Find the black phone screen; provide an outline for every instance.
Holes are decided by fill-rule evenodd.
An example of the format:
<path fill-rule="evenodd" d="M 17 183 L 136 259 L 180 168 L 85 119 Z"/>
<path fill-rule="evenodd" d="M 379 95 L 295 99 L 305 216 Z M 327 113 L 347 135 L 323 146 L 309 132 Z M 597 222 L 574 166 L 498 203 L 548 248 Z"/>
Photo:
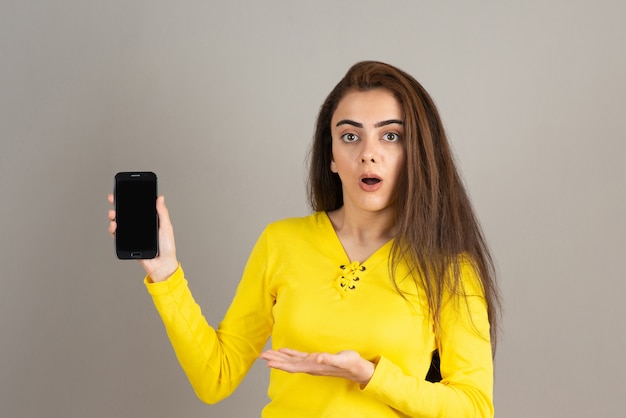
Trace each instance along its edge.
<path fill-rule="evenodd" d="M 121 259 L 147 259 L 156 257 L 158 253 L 158 216 L 156 210 L 157 187 L 156 174 L 149 172 L 123 172 L 117 174 L 115 178 L 115 202 L 117 227 L 115 235 L 117 257 Z"/>

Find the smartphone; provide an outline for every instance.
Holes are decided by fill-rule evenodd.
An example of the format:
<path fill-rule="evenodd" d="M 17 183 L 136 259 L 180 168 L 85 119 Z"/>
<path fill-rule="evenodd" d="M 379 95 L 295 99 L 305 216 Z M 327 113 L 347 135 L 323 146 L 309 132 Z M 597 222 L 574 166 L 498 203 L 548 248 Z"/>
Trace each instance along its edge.
<path fill-rule="evenodd" d="M 114 197 L 117 228 L 115 234 L 115 244 L 116 254 L 119 259 L 148 259 L 155 258 L 158 254 L 158 215 L 156 210 L 157 188 L 157 176 L 152 172 L 121 172 L 116 174 L 115 179 Z"/>

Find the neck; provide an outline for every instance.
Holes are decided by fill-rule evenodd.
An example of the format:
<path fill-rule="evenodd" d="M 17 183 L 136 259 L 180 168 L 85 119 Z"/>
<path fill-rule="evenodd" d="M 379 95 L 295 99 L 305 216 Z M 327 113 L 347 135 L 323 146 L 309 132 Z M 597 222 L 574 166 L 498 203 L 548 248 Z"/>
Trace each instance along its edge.
<path fill-rule="evenodd" d="M 392 207 L 387 208 L 381 211 L 375 212 L 364 211 L 344 205 L 340 208 L 328 214 L 331 221 L 338 235 L 351 240 L 356 243 L 369 243 L 384 242 L 389 240 L 395 236 L 395 214 Z"/>

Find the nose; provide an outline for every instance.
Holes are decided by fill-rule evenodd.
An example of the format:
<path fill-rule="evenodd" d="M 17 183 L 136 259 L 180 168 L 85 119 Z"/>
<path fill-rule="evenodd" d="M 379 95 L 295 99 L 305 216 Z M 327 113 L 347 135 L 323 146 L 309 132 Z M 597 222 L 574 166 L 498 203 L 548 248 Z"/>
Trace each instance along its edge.
<path fill-rule="evenodd" d="M 376 146 L 376 142 L 373 140 L 365 140 L 361 143 L 363 144 L 361 151 L 360 160 L 362 164 L 369 163 L 377 163 L 380 159 L 378 151 Z"/>

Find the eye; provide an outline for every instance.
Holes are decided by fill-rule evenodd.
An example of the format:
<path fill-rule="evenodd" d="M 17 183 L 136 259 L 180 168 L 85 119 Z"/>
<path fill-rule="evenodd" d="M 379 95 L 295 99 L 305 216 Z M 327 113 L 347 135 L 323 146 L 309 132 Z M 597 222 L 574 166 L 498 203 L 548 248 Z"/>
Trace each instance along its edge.
<path fill-rule="evenodd" d="M 358 136 L 356 134 L 352 133 L 347 133 L 345 134 L 344 134 L 340 137 L 344 142 L 349 143 L 356 142 L 354 141 L 358 140 Z"/>
<path fill-rule="evenodd" d="M 384 140 L 390 142 L 396 142 L 400 140 L 400 135 L 397 133 L 394 132 L 384 133 L 383 138 Z"/>

